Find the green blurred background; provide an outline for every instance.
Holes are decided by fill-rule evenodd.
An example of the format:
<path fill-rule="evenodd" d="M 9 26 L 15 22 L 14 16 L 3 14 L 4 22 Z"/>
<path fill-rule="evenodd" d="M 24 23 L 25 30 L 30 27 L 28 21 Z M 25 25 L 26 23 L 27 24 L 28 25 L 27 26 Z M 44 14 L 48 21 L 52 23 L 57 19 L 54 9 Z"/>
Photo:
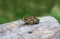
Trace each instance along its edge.
<path fill-rule="evenodd" d="M 37 16 L 37 17 L 50 15 L 55 16 L 53 17 L 57 18 L 57 19 L 60 23 L 60 0 L 0 0 L 0 24 L 9 22 L 14 21 L 20 19 L 25 16 Z"/>

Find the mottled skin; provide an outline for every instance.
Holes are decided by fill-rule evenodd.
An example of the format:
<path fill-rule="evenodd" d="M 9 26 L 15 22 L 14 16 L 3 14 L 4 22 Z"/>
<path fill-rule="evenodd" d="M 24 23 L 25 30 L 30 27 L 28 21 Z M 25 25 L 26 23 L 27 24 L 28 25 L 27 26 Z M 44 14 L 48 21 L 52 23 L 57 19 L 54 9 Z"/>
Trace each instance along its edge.
<path fill-rule="evenodd" d="M 31 16 L 27 17 L 23 17 L 22 21 L 26 22 L 25 23 L 30 25 L 37 24 L 39 23 L 39 19 L 36 19 L 38 18 L 34 16 Z"/>

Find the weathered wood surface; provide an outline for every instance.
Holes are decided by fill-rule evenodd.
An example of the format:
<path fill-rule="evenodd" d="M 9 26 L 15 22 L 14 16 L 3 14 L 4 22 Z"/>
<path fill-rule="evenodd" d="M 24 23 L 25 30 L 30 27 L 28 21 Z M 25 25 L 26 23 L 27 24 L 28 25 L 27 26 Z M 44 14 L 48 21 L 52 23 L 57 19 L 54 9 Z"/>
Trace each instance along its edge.
<path fill-rule="evenodd" d="M 40 19 L 40 23 L 35 25 L 25 25 L 23 24 L 25 23 L 20 20 L 14 21 L 9 23 L 1 24 L 0 27 L 0 39 L 60 39 L 60 27 L 58 22 L 54 17 L 50 16 L 46 16 L 38 18 Z"/>

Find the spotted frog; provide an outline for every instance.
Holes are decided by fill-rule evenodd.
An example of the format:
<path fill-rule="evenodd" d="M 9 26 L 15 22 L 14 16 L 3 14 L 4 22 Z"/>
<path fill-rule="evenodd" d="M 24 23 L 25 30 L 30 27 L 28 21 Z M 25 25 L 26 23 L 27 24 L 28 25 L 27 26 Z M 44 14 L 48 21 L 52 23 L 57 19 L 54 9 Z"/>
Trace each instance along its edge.
<path fill-rule="evenodd" d="M 33 25 L 34 24 L 38 24 L 39 23 L 39 19 L 36 18 L 38 17 L 33 16 L 29 16 L 27 17 L 23 17 L 22 21 L 26 23 L 25 24 Z"/>

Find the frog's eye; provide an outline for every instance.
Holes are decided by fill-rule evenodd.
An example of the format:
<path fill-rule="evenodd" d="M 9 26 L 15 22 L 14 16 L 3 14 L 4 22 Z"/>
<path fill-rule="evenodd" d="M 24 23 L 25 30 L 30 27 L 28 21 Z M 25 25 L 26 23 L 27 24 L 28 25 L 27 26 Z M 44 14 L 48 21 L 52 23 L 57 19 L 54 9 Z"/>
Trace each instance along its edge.
<path fill-rule="evenodd" d="M 28 20 L 26 18 L 23 20 Z"/>

